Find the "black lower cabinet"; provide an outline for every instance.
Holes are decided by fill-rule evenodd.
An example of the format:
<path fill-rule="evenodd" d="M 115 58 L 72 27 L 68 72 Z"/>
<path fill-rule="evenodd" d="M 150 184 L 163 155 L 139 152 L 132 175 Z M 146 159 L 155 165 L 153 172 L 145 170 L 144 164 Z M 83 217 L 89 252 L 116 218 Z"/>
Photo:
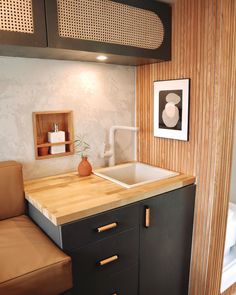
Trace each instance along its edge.
<path fill-rule="evenodd" d="M 192 235 L 195 193 L 195 186 L 192 185 L 155 197 L 143 201 L 140 208 L 141 216 L 140 239 L 140 254 L 139 295 L 188 295 L 189 270 L 190 266 Z"/>
<path fill-rule="evenodd" d="M 191 253 L 193 218 L 195 194 L 195 185 L 191 185 L 126 206 L 115 209 L 80 220 L 57 227 L 53 225 L 36 209 L 31 206 L 29 208 L 29 214 L 64 251 L 72 257 L 73 283 L 74 287 L 70 294 L 77 295 L 188 295 L 188 285 Z"/>

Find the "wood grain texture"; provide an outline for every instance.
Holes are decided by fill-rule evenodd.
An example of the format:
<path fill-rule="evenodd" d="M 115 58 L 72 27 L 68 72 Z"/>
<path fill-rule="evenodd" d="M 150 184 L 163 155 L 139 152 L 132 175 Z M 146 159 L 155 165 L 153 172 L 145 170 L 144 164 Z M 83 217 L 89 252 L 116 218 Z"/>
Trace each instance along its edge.
<path fill-rule="evenodd" d="M 236 35 L 236 0 L 177 0 L 173 5 L 172 61 L 163 63 L 137 67 L 137 124 L 140 129 L 138 140 L 138 161 L 197 176 L 197 189 L 194 234 L 194 238 L 189 295 L 211 295 L 218 294 L 220 285 L 226 221 L 232 156 L 232 141 L 235 112 L 236 66 L 235 51 Z M 185 142 L 170 139 L 154 138 L 153 133 L 153 81 L 160 80 L 177 79 L 180 78 L 191 78 L 190 97 L 190 108 L 189 141 Z"/>
<path fill-rule="evenodd" d="M 25 187 L 26 199 L 33 205 L 43 214 L 56 225 L 57 225 L 73 221 L 122 206 L 170 191 L 191 184 L 195 182 L 195 178 L 191 176 L 181 175 L 167 179 L 154 182 L 129 189 L 127 189 L 110 181 L 94 175 L 87 177 L 79 177 L 77 173 L 70 173 L 66 174 L 38 179 L 25 182 Z"/>
<path fill-rule="evenodd" d="M 219 287 L 220 289 L 221 272 L 216 270 L 222 269 L 222 260 L 225 237 L 225 232 L 228 209 L 231 170 L 232 160 L 233 132 L 235 116 L 236 92 L 236 14 L 236 0 L 219 1 L 217 20 L 216 49 L 215 86 L 215 107 L 214 112 L 218 116 L 214 118 L 217 133 L 216 134 L 215 170 L 214 197 L 212 204 L 211 237 L 210 246 L 207 285 L 207 290 L 210 290 L 211 294 L 217 294 Z"/>

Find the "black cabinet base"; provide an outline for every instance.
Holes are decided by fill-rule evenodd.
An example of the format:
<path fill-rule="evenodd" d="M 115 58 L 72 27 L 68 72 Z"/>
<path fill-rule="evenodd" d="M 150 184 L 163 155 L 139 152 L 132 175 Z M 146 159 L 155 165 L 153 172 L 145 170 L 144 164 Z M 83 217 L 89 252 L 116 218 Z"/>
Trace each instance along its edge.
<path fill-rule="evenodd" d="M 44 217 L 39 211 L 29 204 L 29 214 L 64 251 L 71 256 L 72 261 L 74 288 L 68 295 L 157 295 L 188 295 L 189 271 L 190 267 L 193 223 L 195 195 L 195 185 L 190 185 L 185 187 L 144 200 L 133 204 L 108 211 L 71 223 L 57 227 Z M 97 227 L 113 222 L 117 222 L 119 226 L 101 236 L 97 236 Z M 146 226 L 147 206 L 149 210 L 149 226 Z"/>

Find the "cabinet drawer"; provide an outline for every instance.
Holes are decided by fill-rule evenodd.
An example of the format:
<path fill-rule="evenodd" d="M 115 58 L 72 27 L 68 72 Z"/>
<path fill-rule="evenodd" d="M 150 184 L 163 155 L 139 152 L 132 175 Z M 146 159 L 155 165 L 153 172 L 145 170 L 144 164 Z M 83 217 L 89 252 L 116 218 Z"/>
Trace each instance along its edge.
<path fill-rule="evenodd" d="M 138 295 L 138 266 L 137 264 L 131 267 L 130 267 L 124 271 L 107 276 L 106 279 L 102 279 L 94 278 L 89 281 L 83 282 L 75 287 L 72 294 L 89 295 L 87 294 L 100 295 Z"/>
<path fill-rule="evenodd" d="M 133 205 L 127 206 L 121 208 L 108 211 L 82 220 L 64 225 L 61 228 L 62 248 L 66 250 L 70 250 L 77 249 L 91 242 L 95 242 L 121 232 L 138 226 L 139 214 L 139 210 L 137 205 Z"/>
<path fill-rule="evenodd" d="M 129 230 L 89 245 L 81 248 L 77 251 L 69 251 L 68 254 L 72 256 L 72 261 L 74 284 L 78 290 L 82 289 L 87 290 L 87 294 L 96 294 L 92 292 L 88 292 L 88 288 L 93 288 L 94 284 L 100 282 L 107 281 L 108 278 L 113 275 L 129 268 L 138 263 L 139 234 L 138 228 Z"/>
<path fill-rule="evenodd" d="M 101 295 L 137 295 L 138 293 L 138 264 L 127 270 L 113 275 L 107 280 L 105 280 L 101 282 L 97 282 L 96 287 L 96 292 L 92 294 Z"/>

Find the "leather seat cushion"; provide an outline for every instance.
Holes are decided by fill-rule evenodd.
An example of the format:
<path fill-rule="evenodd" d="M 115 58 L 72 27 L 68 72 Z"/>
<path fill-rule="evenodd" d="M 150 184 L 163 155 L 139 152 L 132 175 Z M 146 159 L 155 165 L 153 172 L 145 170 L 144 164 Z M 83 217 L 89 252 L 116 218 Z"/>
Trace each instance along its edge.
<path fill-rule="evenodd" d="M 72 287 L 71 263 L 71 259 L 58 248 L 26 215 L 16 217 L 0 221 L 0 294 L 15 295 L 54 295 L 64 292 Z"/>
<path fill-rule="evenodd" d="M 22 165 L 14 161 L 6 161 L 4 162 L 0 162 L 0 220 L 4 220 L 4 219 L 13 217 L 21 215 L 25 213 L 25 204 L 24 195 L 23 182 L 22 169 Z"/>

